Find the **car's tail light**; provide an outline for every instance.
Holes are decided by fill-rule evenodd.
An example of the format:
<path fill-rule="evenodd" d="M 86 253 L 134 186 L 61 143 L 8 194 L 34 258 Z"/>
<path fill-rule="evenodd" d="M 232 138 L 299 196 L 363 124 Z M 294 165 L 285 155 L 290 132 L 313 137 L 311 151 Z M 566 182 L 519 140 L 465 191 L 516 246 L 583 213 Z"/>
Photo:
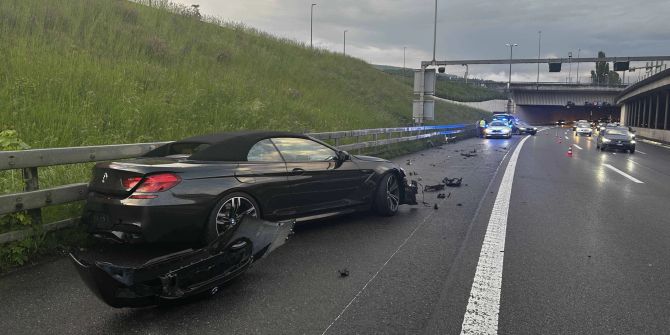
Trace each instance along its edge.
<path fill-rule="evenodd" d="M 135 187 L 142 179 L 142 177 L 130 177 L 122 179 L 122 185 L 126 191 L 129 191 Z"/>
<path fill-rule="evenodd" d="M 139 186 L 134 192 L 146 193 L 150 193 L 161 192 L 166 191 L 172 188 L 181 182 L 181 178 L 175 174 L 169 173 L 161 173 L 147 176 L 142 180 Z"/>

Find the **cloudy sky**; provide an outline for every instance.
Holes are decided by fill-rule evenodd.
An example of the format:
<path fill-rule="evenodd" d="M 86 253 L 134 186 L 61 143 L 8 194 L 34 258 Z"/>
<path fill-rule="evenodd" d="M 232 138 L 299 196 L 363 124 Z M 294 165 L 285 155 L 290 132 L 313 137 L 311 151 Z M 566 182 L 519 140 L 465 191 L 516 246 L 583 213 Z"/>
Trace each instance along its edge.
<path fill-rule="evenodd" d="M 538 31 L 542 31 L 542 57 L 566 57 L 571 50 L 576 58 L 579 48 L 581 57 L 594 57 L 600 49 L 610 56 L 670 55 L 670 40 L 668 14 L 670 10 L 670 0 L 564 0 L 558 1 L 534 0 L 438 0 L 437 59 L 509 59 L 509 49 L 504 44 L 511 41 L 520 45 L 514 48 L 514 58 L 536 58 L 538 54 Z M 186 5 L 199 4 L 202 13 L 237 22 L 280 36 L 309 43 L 310 33 L 310 3 L 318 3 L 314 10 L 314 43 L 317 47 L 342 52 L 343 31 L 347 30 L 347 54 L 374 64 L 403 66 L 403 47 L 407 47 L 407 66 L 417 68 L 421 60 L 432 60 L 434 0 L 189 0 L 172 0 Z M 508 66 L 470 66 L 470 75 L 482 78 L 506 81 Z M 514 65 L 513 80 L 535 81 L 537 72 L 537 65 Z M 568 66 L 564 65 L 565 73 L 549 74 L 545 63 L 541 68 L 540 79 L 548 81 L 567 80 Z M 587 76 L 594 65 L 585 63 L 580 66 L 580 77 Z M 448 67 L 447 72 L 463 76 L 464 67 Z M 636 79 L 639 72 L 627 73 L 628 78 Z M 577 64 L 572 64 L 572 76 L 576 78 Z"/>

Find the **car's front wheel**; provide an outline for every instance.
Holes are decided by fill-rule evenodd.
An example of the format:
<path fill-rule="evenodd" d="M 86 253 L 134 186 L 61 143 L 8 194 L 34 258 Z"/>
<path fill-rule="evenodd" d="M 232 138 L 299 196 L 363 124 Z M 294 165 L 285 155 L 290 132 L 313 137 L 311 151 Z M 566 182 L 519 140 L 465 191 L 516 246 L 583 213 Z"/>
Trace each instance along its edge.
<path fill-rule="evenodd" d="M 206 236 L 206 242 L 209 243 L 215 240 L 220 236 L 226 234 L 232 235 L 234 228 L 242 223 L 246 219 L 250 217 L 257 218 L 260 216 L 259 207 L 255 200 L 250 196 L 244 193 L 235 192 L 224 196 L 216 205 L 210 216 L 207 227 Z"/>
<path fill-rule="evenodd" d="M 379 186 L 376 192 L 374 206 L 374 211 L 378 214 L 384 216 L 392 216 L 397 213 L 400 203 L 400 182 L 397 176 L 393 173 L 388 173 L 382 178 Z"/>

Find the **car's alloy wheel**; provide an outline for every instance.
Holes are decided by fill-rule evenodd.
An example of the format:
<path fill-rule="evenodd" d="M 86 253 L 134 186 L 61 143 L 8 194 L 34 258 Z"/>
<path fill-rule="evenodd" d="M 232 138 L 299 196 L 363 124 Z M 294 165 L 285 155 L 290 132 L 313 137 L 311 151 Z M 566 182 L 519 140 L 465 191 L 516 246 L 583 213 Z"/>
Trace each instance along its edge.
<path fill-rule="evenodd" d="M 242 222 L 247 216 L 257 218 L 258 216 L 256 207 L 251 200 L 243 196 L 235 196 L 227 198 L 219 208 L 215 220 L 215 230 L 218 237 Z"/>
<path fill-rule="evenodd" d="M 377 191 L 374 208 L 378 214 L 386 216 L 393 216 L 397 211 L 400 204 L 400 184 L 396 175 L 390 172 L 383 177 Z"/>

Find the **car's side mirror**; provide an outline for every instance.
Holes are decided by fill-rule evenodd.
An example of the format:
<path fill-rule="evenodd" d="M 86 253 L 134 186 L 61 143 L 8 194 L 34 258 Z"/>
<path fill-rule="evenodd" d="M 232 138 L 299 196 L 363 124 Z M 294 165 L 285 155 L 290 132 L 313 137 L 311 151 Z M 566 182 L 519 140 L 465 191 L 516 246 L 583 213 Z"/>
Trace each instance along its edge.
<path fill-rule="evenodd" d="M 350 155 L 348 152 L 344 151 L 338 151 L 337 154 L 338 160 L 341 161 L 346 161 L 350 159 Z"/>

